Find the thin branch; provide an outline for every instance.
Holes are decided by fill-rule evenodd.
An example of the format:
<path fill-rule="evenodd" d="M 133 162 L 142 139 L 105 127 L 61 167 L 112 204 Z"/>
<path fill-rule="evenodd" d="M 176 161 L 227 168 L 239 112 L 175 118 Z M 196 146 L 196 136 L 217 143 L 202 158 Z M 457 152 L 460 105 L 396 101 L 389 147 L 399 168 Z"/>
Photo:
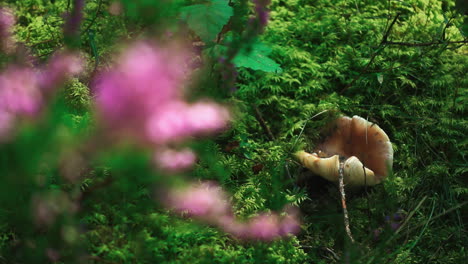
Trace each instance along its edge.
<path fill-rule="evenodd" d="M 380 44 L 379 47 L 386 43 L 387 43 L 388 35 L 389 37 L 390 32 L 397 20 L 400 15 L 400 13 L 397 13 L 397 14 L 394 18 L 384 35 Z"/>
<path fill-rule="evenodd" d="M 450 23 L 454 17 L 453 15 L 446 23 L 442 31 L 441 37 L 444 42 L 446 38 L 446 36 L 445 36 L 446 34 L 446 30 L 450 24 Z"/>
<path fill-rule="evenodd" d="M 413 47 L 421 47 L 428 46 L 454 44 L 467 44 L 468 42 L 468 40 L 463 40 L 459 41 L 443 41 L 427 42 L 423 43 L 407 42 L 399 42 L 389 41 L 385 42 L 386 44 L 391 45 L 395 45 Z"/>
<path fill-rule="evenodd" d="M 271 141 L 274 141 L 275 139 L 271 131 L 268 126 L 267 126 L 265 121 L 263 118 L 261 113 L 256 105 L 252 105 L 252 106 L 254 109 L 255 113 L 255 117 L 266 134 Z"/>
<path fill-rule="evenodd" d="M 355 82 L 361 77 L 363 73 L 367 72 L 367 70 L 373 62 L 378 54 L 385 48 L 385 44 L 388 42 L 387 40 L 390 33 L 397 20 L 401 13 L 397 13 L 384 34 L 382 39 L 378 47 L 376 48 L 369 61 L 363 69 L 359 75 L 355 76 L 353 80 L 344 88 L 339 92 L 342 93 L 354 85 Z"/>
<path fill-rule="evenodd" d="M 87 26 L 83 32 L 87 32 L 93 25 L 97 19 L 99 15 L 100 11 L 101 13 L 102 3 L 103 5 L 102 0 L 99 0 L 98 7 L 96 11 L 95 15 L 89 25 Z"/>
<path fill-rule="evenodd" d="M 438 214 L 430 219 L 429 222 L 431 222 L 456 210 L 468 205 L 468 201 L 465 201 L 461 203 Z M 408 229 L 406 232 L 409 233 L 420 227 L 424 225 L 426 223 L 417 223 L 417 224 Z M 403 225 L 394 233 L 396 234 L 401 230 L 402 230 Z"/>
<path fill-rule="evenodd" d="M 343 211 L 344 219 L 345 230 L 351 242 L 354 243 L 355 241 L 352 235 L 349 224 L 349 219 L 348 212 L 346 204 L 345 190 L 344 185 L 344 163 L 340 160 L 339 167 L 339 188 L 341 196 L 342 207 Z"/>
<path fill-rule="evenodd" d="M 39 45 L 52 42 L 56 41 L 56 39 L 47 39 L 49 40 L 44 40 L 30 45 L 29 47 L 33 48 Z"/>
<path fill-rule="evenodd" d="M 307 124 L 307 122 L 324 113 L 330 111 L 328 110 L 324 110 L 316 114 L 310 118 L 306 120 L 298 136 L 297 136 L 295 141 L 292 147 L 291 151 L 293 150 L 297 143 L 299 139 L 303 133 Z"/>

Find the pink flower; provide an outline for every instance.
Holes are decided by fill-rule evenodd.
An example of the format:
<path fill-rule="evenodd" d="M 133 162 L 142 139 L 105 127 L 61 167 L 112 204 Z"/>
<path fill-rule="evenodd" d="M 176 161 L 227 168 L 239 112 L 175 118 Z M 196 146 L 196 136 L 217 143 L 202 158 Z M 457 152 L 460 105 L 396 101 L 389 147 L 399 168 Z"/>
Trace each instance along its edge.
<path fill-rule="evenodd" d="M 270 0 L 255 0 L 251 1 L 255 4 L 255 10 L 257 14 L 260 25 L 262 28 L 266 27 L 269 17 L 269 11 L 267 7 L 270 3 Z"/>
<path fill-rule="evenodd" d="M 155 161 L 158 167 L 169 172 L 176 172 L 188 169 L 188 168 L 192 167 L 196 160 L 196 156 L 194 152 L 190 149 L 185 149 L 178 151 L 169 149 L 165 149 L 155 153 Z"/>
<path fill-rule="evenodd" d="M 257 216 L 250 220 L 248 236 L 251 238 L 269 241 L 276 239 L 280 236 L 280 223 L 277 214 L 263 214 L 258 216 Z"/>
<path fill-rule="evenodd" d="M 74 0 L 73 8 L 72 10 L 67 16 L 64 28 L 64 32 L 65 36 L 69 37 L 73 37 L 79 34 L 80 25 L 83 18 L 83 10 L 85 6 L 85 1 L 83 0 Z"/>
<path fill-rule="evenodd" d="M 129 132 L 134 135 L 145 137 L 145 129 L 147 121 L 154 113 L 159 111 L 164 108 L 166 104 L 178 99 L 182 95 L 181 86 L 185 76 L 182 70 L 185 56 L 183 51 L 173 50 L 169 48 L 157 48 L 146 42 L 139 42 L 130 46 L 120 58 L 116 66 L 111 70 L 102 74 L 98 80 L 96 85 L 97 101 L 97 106 L 103 120 L 110 128 L 116 129 L 120 132 Z"/>
<path fill-rule="evenodd" d="M 175 101 L 172 103 L 165 105 L 165 108 L 158 112 L 154 113 L 149 120 L 147 127 L 147 133 L 150 140 L 155 143 L 160 144 L 184 139 L 190 136 L 204 134 L 219 130 L 226 126 L 229 119 L 229 114 L 226 108 L 211 102 L 202 102 L 189 105 L 180 101 Z"/>
<path fill-rule="evenodd" d="M 15 66 L 11 66 L 2 73 L 0 73 L 0 111 L 5 111 L 15 115 L 22 115 L 33 116 L 37 114 L 41 107 L 43 100 L 41 92 L 37 88 L 37 72 L 30 68 Z"/>
<path fill-rule="evenodd" d="M 9 32 L 14 25 L 15 23 L 15 18 L 13 14 L 13 11 L 8 8 L 4 7 L 0 7 L 0 30 L 3 30 L 0 32 Z"/>
<path fill-rule="evenodd" d="M 73 54 L 64 53 L 54 57 L 46 69 L 42 71 L 30 67 L 10 65 L 6 70 L 0 73 L 0 138 L 6 138 L 11 132 L 15 122 L 18 117 L 36 117 L 40 112 L 47 97 L 45 93 L 50 91 L 54 87 L 62 83 L 72 74 L 78 73 L 81 69 L 81 65 Z"/>
<path fill-rule="evenodd" d="M 229 119 L 229 113 L 226 108 L 214 103 L 210 102 L 201 102 L 193 104 L 188 110 L 187 113 L 187 119 L 194 133 L 208 133 L 214 131 L 220 130 L 226 126 Z"/>
<path fill-rule="evenodd" d="M 211 183 L 205 183 L 190 186 L 190 187 L 174 190 L 169 194 L 168 205 L 175 210 L 181 212 L 185 212 L 191 216 L 195 216 L 214 221 L 219 217 L 229 214 L 230 207 L 225 194 L 220 187 Z"/>
<path fill-rule="evenodd" d="M 15 42 L 12 38 L 13 27 L 16 22 L 13 13 L 13 11 L 8 8 L 4 7 L 0 7 L 0 51 L 4 51 L 8 53 L 11 52 L 14 47 Z"/>
<path fill-rule="evenodd" d="M 300 222 L 298 221 L 296 216 L 288 215 L 281 220 L 280 229 L 280 235 L 285 236 L 289 235 L 293 235 L 299 233 L 300 229 Z"/>
<path fill-rule="evenodd" d="M 13 126 L 14 119 L 12 115 L 9 113 L 0 109 L 0 143 L 6 139 L 7 139 L 10 137 Z"/>
<path fill-rule="evenodd" d="M 244 236 L 247 235 L 247 238 L 256 239 L 267 241 L 271 241 L 280 237 L 296 234 L 300 231 L 300 224 L 295 215 L 287 215 L 283 217 L 279 217 L 278 214 L 271 213 L 269 214 L 262 214 L 251 219 L 248 223 L 248 230 Z"/>
<path fill-rule="evenodd" d="M 40 87 L 46 91 L 54 88 L 63 84 L 67 79 L 80 73 L 83 69 L 83 62 L 81 58 L 77 54 L 69 52 L 59 52 L 50 59 L 48 64 L 44 68 L 39 76 L 39 83 Z"/>
<path fill-rule="evenodd" d="M 170 190 L 164 201 L 168 207 L 178 212 L 184 212 L 191 216 L 217 226 L 236 237 L 243 239 L 253 239 L 267 241 L 271 241 L 289 235 L 297 234 L 300 229 L 300 224 L 297 218 L 297 212 L 292 207 L 286 208 L 287 215 L 281 217 L 276 213 L 268 213 L 261 214 L 252 218 L 246 222 L 240 221 L 232 214 L 232 205 L 228 200 L 226 193 L 218 186 L 210 182 L 204 182 L 180 189 Z"/>
<path fill-rule="evenodd" d="M 231 234 L 236 237 L 241 238 L 248 238 L 249 236 L 249 227 L 248 223 L 241 222 L 231 215 L 224 215 L 226 216 L 219 217 L 218 220 L 218 225 L 226 232 Z"/>
<path fill-rule="evenodd" d="M 121 3 L 116 1 L 113 1 L 109 6 L 108 10 L 110 14 L 116 16 L 120 15 L 123 11 L 123 7 Z"/>
<path fill-rule="evenodd" d="M 111 130 L 120 134 L 126 134 L 141 142 L 150 142 L 156 145 L 162 145 L 183 140 L 189 137 L 216 131 L 226 126 L 229 116 L 228 110 L 220 105 L 210 102 L 200 102 L 193 104 L 188 104 L 183 97 L 183 88 L 186 77 L 186 51 L 175 48 L 179 46 L 175 43 L 173 47 L 156 47 L 147 42 L 137 42 L 122 54 L 116 66 L 111 70 L 102 74 L 96 85 L 97 101 L 97 108 L 103 120 Z"/>
<path fill-rule="evenodd" d="M 162 144 L 179 140 L 187 137 L 193 133 L 192 129 L 188 121 L 187 114 L 189 106 L 183 102 L 177 101 L 173 101 L 173 102 L 165 104 L 163 109 L 155 112 L 149 117 L 146 128 L 146 133 L 151 142 L 158 144 Z"/>

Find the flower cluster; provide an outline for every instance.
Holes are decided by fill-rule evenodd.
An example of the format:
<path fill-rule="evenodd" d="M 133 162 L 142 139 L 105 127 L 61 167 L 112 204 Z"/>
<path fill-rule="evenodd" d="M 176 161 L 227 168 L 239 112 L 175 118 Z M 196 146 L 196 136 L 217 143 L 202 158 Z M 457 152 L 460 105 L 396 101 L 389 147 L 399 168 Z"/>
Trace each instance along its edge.
<path fill-rule="evenodd" d="M 73 53 L 59 52 L 51 59 L 47 65 L 40 67 L 35 67 L 15 65 L 10 65 L 2 72 L 0 72 L 0 140 L 8 138 L 11 134 L 15 120 L 19 117 L 34 117 L 38 115 L 48 95 L 56 87 L 64 83 L 68 78 L 81 72 L 82 69 L 80 57 Z"/>
<path fill-rule="evenodd" d="M 83 0 L 74 0 L 74 6 L 72 10 L 67 16 L 66 22 L 64 28 L 64 35 L 67 37 L 76 37 L 77 34 L 79 34 L 79 30 L 83 16 L 83 10 L 85 5 L 85 1 Z"/>
<path fill-rule="evenodd" d="M 252 218 L 248 222 L 239 221 L 233 214 L 231 210 L 232 206 L 228 200 L 227 196 L 220 187 L 210 182 L 204 182 L 184 188 L 173 190 L 166 196 L 165 203 L 174 210 L 202 220 L 217 226 L 229 233 L 237 237 L 245 239 L 256 239 L 266 241 L 271 241 L 278 238 L 298 233 L 300 226 L 296 212 L 289 210 L 288 214 L 281 216 L 275 213 L 262 214 Z"/>
<path fill-rule="evenodd" d="M 406 214 L 403 210 L 399 210 L 391 216 L 387 215 L 386 217 L 385 215 L 385 224 L 380 226 L 376 229 L 374 229 L 373 234 L 374 240 L 379 240 L 381 235 L 385 230 L 389 230 L 393 232 L 396 232 L 401 227 L 403 223 L 406 218 Z"/>
<path fill-rule="evenodd" d="M 155 149 L 154 161 L 157 166 L 167 172 L 175 172 L 189 168 L 197 160 L 194 153 L 191 149 L 173 150 L 172 146 L 193 136 L 202 135 L 218 131 L 226 126 L 230 118 L 228 110 L 219 104 L 206 100 L 193 103 L 185 102 L 183 88 L 188 72 L 185 66 L 188 53 L 183 49 L 177 49 L 178 45 L 162 47 L 148 41 L 139 41 L 127 48 L 114 67 L 100 74 L 95 84 L 96 102 L 98 113 L 108 132 L 119 139 L 126 138 L 140 144 L 148 144 Z M 227 196 L 219 186 L 206 182 L 184 188 L 169 189 L 167 195 L 161 199 L 168 207 L 217 226 L 237 237 L 249 239 L 259 239 L 269 241 L 298 231 L 299 223 L 294 216 L 281 216 L 277 214 L 263 214 L 245 222 L 240 221 L 234 217 Z"/>
<path fill-rule="evenodd" d="M 156 151 L 154 160 L 157 166 L 162 169 L 166 171 L 172 172 L 176 172 L 188 169 L 194 164 L 196 160 L 196 156 L 194 152 L 190 149 L 186 148 L 187 149 L 177 150 L 178 151 L 171 149 L 167 148 L 165 149 Z"/>
<path fill-rule="evenodd" d="M 255 5 L 255 10 L 257 14 L 257 17 L 259 21 L 260 26 L 263 28 L 268 24 L 269 14 L 269 9 L 266 7 L 270 4 L 270 0 L 252 0 Z"/>
<path fill-rule="evenodd" d="M 145 144 L 149 143 L 154 147 L 165 148 L 166 145 L 176 143 L 193 136 L 202 135 L 218 131 L 226 126 L 230 117 L 226 108 L 216 103 L 209 101 L 201 101 L 194 103 L 187 103 L 184 98 L 183 89 L 188 71 L 186 65 L 188 53 L 178 45 L 159 47 L 148 41 L 140 41 L 127 48 L 113 68 L 101 74 L 95 84 L 97 109 L 100 116 L 105 125 L 114 136 L 130 138 L 137 142 Z M 156 159 L 161 168 L 170 168 L 174 171 L 177 167 L 186 168 L 188 164 L 178 160 L 165 159 L 163 151 L 162 156 Z M 196 160 L 184 150 L 181 154 L 171 153 L 179 157 L 188 157 L 188 160 Z"/>

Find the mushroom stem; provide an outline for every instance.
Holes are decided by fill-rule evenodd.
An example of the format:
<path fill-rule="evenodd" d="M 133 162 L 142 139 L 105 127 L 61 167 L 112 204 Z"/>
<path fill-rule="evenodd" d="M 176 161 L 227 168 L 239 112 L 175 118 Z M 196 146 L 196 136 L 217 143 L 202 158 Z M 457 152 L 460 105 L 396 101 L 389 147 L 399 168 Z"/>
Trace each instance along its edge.
<path fill-rule="evenodd" d="M 322 158 L 318 157 L 315 153 L 311 154 L 304 151 L 299 151 L 295 153 L 295 155 L 304 167 L 308 168 L 310 170 L 314 173 L 328 180 L 334 182 L 338 182 L 339 155 L 335 155 L 329 158 Z"/>

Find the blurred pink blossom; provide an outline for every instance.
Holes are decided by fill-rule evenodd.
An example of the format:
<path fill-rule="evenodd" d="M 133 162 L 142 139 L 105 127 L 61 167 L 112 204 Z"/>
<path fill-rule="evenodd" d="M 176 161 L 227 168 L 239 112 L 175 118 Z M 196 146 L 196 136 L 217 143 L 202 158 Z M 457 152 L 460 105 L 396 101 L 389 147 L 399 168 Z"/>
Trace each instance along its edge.
<path fill-rule="evenodd" d="M 121 15 L 123 11 L 123 7 L 121 3 L 117 1 L 115 1 L 110 4 L 108 9 L 109 13 L 115 16 Z"/>
<path fill-rule="evenodd" d="M 293 235 L 299 233 L 300 229 L 300 223 L 296 215 L 285 215 L 281 221 L 280 228 L 280 235 L 282 236 Z"/>
<path fill-rule="evenodd" d="M 169 207 L 179 212 L 185 212 L 191 216 L 203 217 L 205 219 L 215 219 L 221 216 L 227 215 L 229 213 L 230 207 L 225 194 L 219 186 L 209 182 L 206 182 L 180 189 L 173 190 L 169 195 L 167 202 L 168 202 Z"/>
<path fill-rule="evenodd" d="M 262 214 L 257 216 L 250 220 L 248 230 L 249 228 L 248 237 L 263 240 L 270 241 L 280 236 L 280 223 L 277 214 Z"/>
<path fill-rule="evenodd" d="M 69 14 L 68 12 L 66 19 L 64 27 L 64 35 L 67 37 L 75 37 L 79 35 L 79 31 L 83 17 L 83 10 L 85 6 L 85 0 L 74 0 L 73 7 L 73 8 Z"/>
<path fill-rule="evenodd" d="M 202 102 L 191 104 L 185 103 L 183 90 L 187 75 L 187 66 L 188 51 L 181 49 L 179 44 L 175 43 L 171 46 L 158 47 L 148 42 L 140 41 L 130 46 L 121 56 L 114 68 L 101 74 L 96 83 L 97 109 L 103 121 L 112 131 L 129 135 L 142 142 L 151 142 L 157 145 L 163 145 L 171 142 L 183 140 L 190 136 L 202 134 L 218 130 L 226 126 L 229 116 L 228 112 L 225 107 L 211 102 Z"/>
<path fill-rule="evenodd" d="M 255 5 L 255 10 L 257 14 L 257 18 L 262 29 L 261 30 L 267 25 L 269 18 L 269 11 L 267 7 L 270 3 L 270 0 L 252 0 L 252 1 Z"/>
<path fill-rule="evenodd" d="M 0 5 L 0 51 L 3 51 L 8 53 L 11 52 L 14 47 L 15 42 L 12 38 L 13 27 L 16 22 L 12 10 L 6 7 L 1 7 Z"/>
<path fill-rule="evenodd" d="M 10 137 L 13 127 L 14 119 L 12 115 L 6 111 L 0 110 L 0 143 L 6 139 L 7 139 Z"/>
<path fill-rule="evenodd" d="M 50 90 L 56 87 L 61 85 L 69 78 L 78 75 L 83 69 L 83 61 L 78 54 L 70 52 L 65 51 L 59 52 L 53 55 L 46 66 L 42 70 L 39 76 L 39 84 L 41 88 L 46 91 Z"/>
<path fill-rule="evenodd" d="M 288 214 L 281 217 L 275 213 L 265 213 L 254 217 L 245 223 L 246 227 L 240 235 L 240 237 L 267 241 L 271 241 L 284 236 L 293 235 L 299 233 L 300 227 L 300 223 L 296 214 L 292 215 Z"/>
<path fill-rule="evenodd" d="M 178 150 L 166 149 L 160 150 L 155 153 L 155 161 L 158 167 L 169 172 L 176 172 L 185 170 L 193 166 L 196 160 L 196 155 L 192 150 L 187 148 L 188 149 Z"/>
<path fill-rule="evenodd" d="M 179 101 L 175 101 L 172 103 L 167 104 L 165 108 L 160 111 L 153 114 L 150 119 L 147 126 L 147 134 L 151 141 L 158 144 L 175 141 L 186 138 L 193 135 L 198 135 L 220 130 L 226 126 L 229 119 L 229 114 L 227 109 L 215 103 L 209 102 L 201 102 L 190 105 Z"/>
<path fill-rule="evenodd" d="M 167 103 L 178 99 L 181 95 L 181 85 L 184 78 L 182 68 L 185 55 L 177 50 L 155 48 L 146 42 L 138 42 L 127 49 L 121 56 L 116 66 L 112 69 L 101 74 L 96 83 L 97 105 L 98 110 L 101 115 L 104 122 L 112 129 L 116 129 L 120 132 L 127 132 L 139 136 L 145 136 L 145 131 L 146 123 L 152 114 L 164 108 Z"/>
<path fill-rule="evenodd" d="M 227 215 L 217 218 L 219 227 L 226 232 L 231 234 L 236 237 L 241 238 L 248 238 L 249 236 L 249 224 L 244 222 L 242 222 L 237 219 L 232 215 Z"/>
<path fill-rule="evenodd" d="M 190 125 L 187 121 L 187 114 L 188 104 L 178 101 L 173 101 L 173 102 L 165 104 L 164 108 L 159 111 L 155 111 L 149 118 L 146 125 L 146 132 L 149 140 L 157 144 L 163 144 L 167 142 L 175 141 L 182 138 L 186 138 L 187 136 L 191 135 L 192 131 Z"/>
<path fill-rule="evenodd" d="M 37 86 L 37 72 L 31 68 L 18 66 L 9 66 L 4 72 L 0 73 L 0 111 L 5 111 L 15 115 L 22 115 L 33 116 L 39 112 L 43 100 L 42 95 Z"/>
<path fill-rule="evenodd" d="M 187 114 L 187 122 L 189 122 L 192 130 L 196 133 L 206 133 L 219 130 L 226 126 L 230 116 L 227 109 L 215 103 L 211 102 L 201 102 L 193 104 L 189 107 Z"/>
<path fill-rule="evenodd" d="M 10 65 L 2 72 L 0 72 L 0 138 L 4 139 L 9 136 L 18 117 L 36 117 L 41 110 L 49 92 L 55 87 L 63 83 L 69 77 L 81 71 L 81 65 L 76 56 L 70 53 L 63 53 L 55 56 L 44 70 L 27 66 Z"/>
<path fill-rule="evenodd" d="M 232 214 L 232 205 L 228 200 L 227 194 L 218 186 L 211 182 L 204 182 L 179 189 L 171 190 L 166 198 L 166 205 L 174 210 L 178 212 L 184 212 L 191 216 L 212 224 L 217 226 L 236 237 L 244 239 L 251 239 L 267 241 L 271 241 L 285 236 L 297 234 L 300 229 L 300 224 L 296 210 L 292 212 L 291 207 L 287 207 L 285 211 L 293 213 L 282 216 L 276 213 L 264 213 L 254 217 L 246 221 L 240 221 Z"/>

